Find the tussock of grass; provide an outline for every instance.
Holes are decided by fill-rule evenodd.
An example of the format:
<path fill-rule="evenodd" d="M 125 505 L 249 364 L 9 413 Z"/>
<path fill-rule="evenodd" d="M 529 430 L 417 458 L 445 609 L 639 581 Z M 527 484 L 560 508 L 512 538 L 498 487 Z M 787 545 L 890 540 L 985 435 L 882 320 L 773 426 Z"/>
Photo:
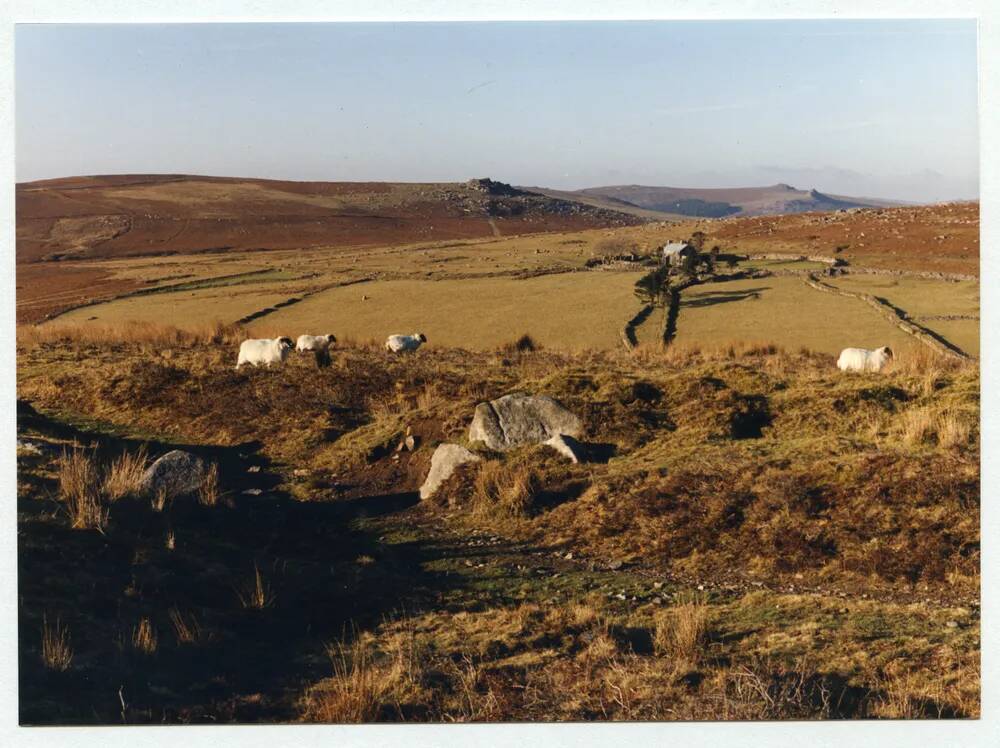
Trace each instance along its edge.
<path fill-rule="evenodd" d="M 172 607 L 168 613 L 175 636 L 176 640 L 179 645 L 190 644 L 198 644 L 204 640 L 205 634 L 193 612 L 186 614 L 182 613 L 177 607 Z"/>
<path fill-rule="evenodd" d="M 70 641 L 69 629 L 58 620 L 50 626 L 46 615 L 43 619 L 41 645 L 42 661 L 46 668 L 57 671 L 66 671 L 70 666 L 74 656 Z"/>
<path fill-rule="evenodd" d="M 78 529 L 95 529 L 103 532 L 108 520 L 108 512 L 102 503 L 100 493 L 100 474 L 93 453 L 76 447 L 70 451 L 64 451 L 59 462 L 58 472 L 60 492 L 70 516 L 71 526 Z"/>
<path fill-rule="evenodd" d="M 208 469 L 198 492 L 198 502 L 204 506 L 215 506 L 218 502 L 220 494 L 219 473 L 219 469 L 217 463 L 212 463 Z"/>
<path fill-rule="evenodd" d="M 147 468 L 148 458 L 145 447 L 141 447 L 137 452 L 123 452 L 119 457 L 112 461 L 106 470 L 103 485 L 103 493 L 110 502 L 114 502 L 123 497 L 136 494 L 141 486 L 141 480 Z"/>
<path fill-rule="evenodd" d="M 703 598 L 694 598 L 681 602 L 670 609 L 658 613 L 655 619 L 655 628 L 654 643 L 657 653 L 672 658 L 681 666 L 694 667 L 700 660 L 705 643 L 708 621 L 708 607 Z"/>
<path fill-rule="evenodd" d="M 156 631 L 149 618 L 144 617 L 140 619 L 135 628 L 133 629 L 131 642 L 134 649 L 144 654 L 149 655 L 153 654 L 157 651 L 158 645 L 158 639 Z"/>
<path fill-rule="evenodd" d="M 236 591 L 238 599 L 243 607 L 249 609 L 264 609 L 272 606 L 277 598 L 270 584 L 265 580 L 258 567 L 255 564 L 253 577 L 248 581 L 237 587 Z"/>

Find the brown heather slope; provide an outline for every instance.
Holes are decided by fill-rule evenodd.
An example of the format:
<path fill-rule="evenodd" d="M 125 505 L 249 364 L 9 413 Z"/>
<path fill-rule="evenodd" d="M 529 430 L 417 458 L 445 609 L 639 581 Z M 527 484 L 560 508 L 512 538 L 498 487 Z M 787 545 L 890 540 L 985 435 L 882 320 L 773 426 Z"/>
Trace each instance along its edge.
<path fill-rule="evenodd" d="M 437 183 L 351 183 L 301 182 L 178 175 L 118 175 L 51 180 L 17 185 L 17 258 L 20 263 L 62 259 L 81 259 L 236 250 L 284 249 L 400 243 L 580 229 L 632 224 L 641 221 L 634 216 L 516 191 L 503 186 Z"/>
<path fill-rule="evenodd" d="M 684 238 L 697 229 L 707 233 L 706 248 L 718 244 L 722 250 L 740 253 L 789 253 L 843 258 L 857 268 L 956 274 L 979 277 L 979 202 L 963 202 L 911 207 L 854 209 L 843 211 L 716 219 L 691 219 L 671 227 L 677 238 Z M 638 228 L 639 236 L 648 231 Z"/>

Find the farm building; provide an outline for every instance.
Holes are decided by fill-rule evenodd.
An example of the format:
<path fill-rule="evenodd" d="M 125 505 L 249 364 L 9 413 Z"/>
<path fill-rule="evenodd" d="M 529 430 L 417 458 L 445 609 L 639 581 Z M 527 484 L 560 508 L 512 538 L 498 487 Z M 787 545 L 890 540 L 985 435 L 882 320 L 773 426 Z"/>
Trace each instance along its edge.
<path fill-rule="evenodd" d="M 662 250 L 662 256 L 665 264 L 673 266 L 682 264 L 686 257 L 697 257 L 698 251 L 694 246 L 686 242 L 670 242 L 665 245 Z"/>

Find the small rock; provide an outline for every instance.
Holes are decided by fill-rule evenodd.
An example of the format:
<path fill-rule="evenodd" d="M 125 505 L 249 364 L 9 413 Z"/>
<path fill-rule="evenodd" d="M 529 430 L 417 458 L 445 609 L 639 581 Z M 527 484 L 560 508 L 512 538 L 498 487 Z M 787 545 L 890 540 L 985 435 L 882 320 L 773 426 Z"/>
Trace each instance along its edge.
<path fill-rule="evenodd" d="M 149 496 L 162 494 L 169 498 L 196 492 L 204 482 L 207 470 L 204 461 L 195 455 L 181 450 L 172 450 L 159 458 L 146 470 L 140 482 L 139 494 Z"/>
<path fill-rule="evenodd" d="M 567 560 L 572 560 L 573 558 L 573 552 L 569 552 L 565 554 L 564 559 Z"/>
<path fill-rule="evenodd" d="M 247 470 L 248 473 L 256 473 L 260 472 L 261 468 L 260 466 L 250 466 Z M 296 473 L 298 472 L 297 470 Z"/>
<path fill-rule="evenodd" d="M 623 564 L 621 560 L 616 560 L 608 563 L 607 568 L 610 570 L 617 570 L 621 568 Z"/>
<path fill-rule="evenodd" d="M 626 600 L 626 596 L 621 593 L 617 593 L 619 594 L 614 595 L 615 598 L 622 601 Z"/>
<path fill-rule="evenodd" d="M 407 435 L 403 443 L 407 451 L 412 452 L 415 450 L 417 443 L 417 439 L 412 435 Z"/>
<path fill-rule="evenodd" d="M 700 584 L 697 586 L 697 590 L 702 591 L 705 589 L 704 585 Z"/>
<path fill-rule="evenodd" d="M 654 582 L 653 587 L 655 589 L 661 589 L 663 585 L 663 582 L 659 581 L 658 582 Z"/>
<path fill-rule="evenodd" d="M 245 495 L 258 496 L 263 493 L 261 489 L 257 488 L 251 488 L 243 491 L 242 493 Z"/>
<path fill-rule="evenodd" d="M 958 622 L 953 620 L 949 620 L 945 625 L 949 628 L 958 628 L 959 626 Z"/>
<path fill-rule="evenodd" d="M 460 465 L 471 462 L 479 462 L 481 458 L 462 446 L 455 444 L 441 444 L 436 449 L 431 459 L 431 466 L 425 481 L 420 489 L 420 499 L 430 498 L 439 488 L 443 482 L 447 480 Z"/>

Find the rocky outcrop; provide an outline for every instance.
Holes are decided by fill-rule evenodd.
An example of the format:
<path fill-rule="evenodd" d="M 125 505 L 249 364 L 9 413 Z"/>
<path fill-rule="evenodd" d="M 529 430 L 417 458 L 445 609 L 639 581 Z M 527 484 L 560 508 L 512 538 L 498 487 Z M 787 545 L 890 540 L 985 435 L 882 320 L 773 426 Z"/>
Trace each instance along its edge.
<path fill-rule="evenodd" d="M 513 393 L 477 406 L 469 432 L 470 441 L 482 441 L 490 450 L 505 451 L 519 446 L 543 443 L 558 434 L 578 436 L 583 432 L 583 425 L 579 418 L 551 397 L 540 395 L 529 395 L 525 393 Z"/>
<path fill-rule="evenodd" d="M 440 444 L 432 455 L 430 471 L 419 491 L 421 500 L 431 498 L 440 487 L 454 472 L 461 465 L 472 462 L 479 462 L 481 458 L 467 449 L 457 444 Z"/>

